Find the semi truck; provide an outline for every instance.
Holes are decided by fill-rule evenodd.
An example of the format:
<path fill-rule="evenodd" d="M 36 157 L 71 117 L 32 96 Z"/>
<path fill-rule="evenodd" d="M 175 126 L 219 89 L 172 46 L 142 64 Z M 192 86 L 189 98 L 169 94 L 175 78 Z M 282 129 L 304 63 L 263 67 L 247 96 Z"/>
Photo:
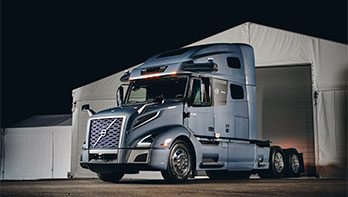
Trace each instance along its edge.
<path fill-rule="evenodd" d="M 115 182 L 119 181 L 125 174 L 148 170 L 153 171 L 160 171 L 166 182 L 177 183 L 184 182 L 201 172 L 205 171 L 210 179 L 224 179 L 249 178 L 251 174 L 257 174 L 262 178 L 278 178 L 299 176 L 304 171 L 303 162 L 303 155 L 294 148 L 283 149 L 267 140 L 260 139 L 256 124 L 256 83 L 254 54 L 252 46 L 246 44 L 230 43 L 216 43 L 183 48 L 158 54 L 146 60 L 143 64 L 124 74 L 120 80 L 124 83 L 116 91 L 117 107 L 95 113 L 88 104 L 82 106 L 82 110 L 87 111 L 90 115 L 87 125 L 86 140 L 83 144 L 80 165 L 96 173 L 101 180 Z M 128 87 L 126 92 L 124 86 Z"/>

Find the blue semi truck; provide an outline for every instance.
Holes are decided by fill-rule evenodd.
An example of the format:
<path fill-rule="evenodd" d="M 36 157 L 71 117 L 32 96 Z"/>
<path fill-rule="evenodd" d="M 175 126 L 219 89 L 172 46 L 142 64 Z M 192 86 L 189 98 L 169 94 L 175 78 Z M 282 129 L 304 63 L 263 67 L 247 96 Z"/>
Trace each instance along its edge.
<path fill-rule="evenodd" d="M 120 79 L 124 84 L 117 89 L 117 99 L 118 107 L 108 109 L 95 113 L 87 104 L 81 108 L 91 114 L 87 124 L 86 142 L 83 144 L 80 165 L 97 173 L 100 179 L 107 181 L 118 182 L 126 173 L 137 173 L 144 170 L 161 171 L 162 175 L 166 181 L 176 183 L 185 181 L 190 177 L 194 177 L 200 171 L 204 171 L 212 179 L 224 179 L 249 178 L 250 174 L 256 173 L 262 178 L 275 178 L 299 176 L 304 170 L 303 163 L 303 155 L 293 148 L 283 149 L 278 146 L 271 146 L 271 141 L 257 139 L 256 114 L 256 90 L 255 67 L 253 48 L 246 44 L 234 44 L 218 43 L 189 47 L 162 53 L 152 57 L 130 72 L 126 72 Z M 128 86 L 126 92 L 124 86 Z"/>

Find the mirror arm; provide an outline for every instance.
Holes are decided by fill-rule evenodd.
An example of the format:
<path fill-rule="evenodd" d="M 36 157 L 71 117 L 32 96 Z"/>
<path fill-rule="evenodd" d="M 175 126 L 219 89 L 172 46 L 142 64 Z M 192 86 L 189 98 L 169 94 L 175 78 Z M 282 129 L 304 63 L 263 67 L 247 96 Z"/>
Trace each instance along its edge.
<path fill-rule="evenodd" d="M 95 111 L 91 109 L 90 108 L 89 104 L 86 104 L 82 106 L 81 109 L 83 111 L 87 111 L 90 117 L 91 116 L 95 114 Z"/>
<path fill-rule="evenodd" d="M 90 109 L 86 109 L 88 110 L 84 110 L 88 112 L 89 116 L 91 116 L 95 114 L 95 111 L 94 111 Z"/>

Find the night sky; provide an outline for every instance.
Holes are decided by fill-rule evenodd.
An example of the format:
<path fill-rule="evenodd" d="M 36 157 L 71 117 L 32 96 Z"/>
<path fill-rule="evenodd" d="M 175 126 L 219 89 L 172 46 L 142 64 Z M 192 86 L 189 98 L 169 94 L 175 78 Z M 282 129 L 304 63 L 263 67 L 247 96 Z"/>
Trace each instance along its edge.
<path fill-rule="evenodd" d="M 347 43 L 347 1 L 301 1 L 297 0 L 271 1 L 205 1 L 146 1 L 126 1 L 122 3 L 118 1 L 29 1 L 1 0 L 1 127 L 10 125 L 34 115 L 59 114 L 71 113 L 71 90 L 115 73 L 126 68 L 140 63 L 155 54 L 167 50 L 178 48 L 246 22 L 251 22 L 344 43 Z"/>

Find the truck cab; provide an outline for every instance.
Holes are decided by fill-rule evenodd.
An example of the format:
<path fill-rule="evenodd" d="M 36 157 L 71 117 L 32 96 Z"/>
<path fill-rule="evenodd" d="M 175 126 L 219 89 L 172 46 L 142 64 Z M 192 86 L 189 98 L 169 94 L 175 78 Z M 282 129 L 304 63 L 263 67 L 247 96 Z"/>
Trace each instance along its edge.
<path fill-rule="evenodd" d="M 211 179 L 248 178 L 253 173 L 257 173 L 262 177 L 268 177 L 279 178 L 285 176 L 298 176 L 303 170 L 303 156 L 294 149 L 284 150 L 277 146 L 271 146 L 270 141 L 257 139 L 256 116 L 256 89 L 254 56 L 252 46 L 244 44 L 230 44 L 218 43 L 184 48 L 155 55 L 130 72 L 126 72 L 121 80 L 128 87 L 126 92 L 122 85 L 117 92 L 118 107 L 108 109 L 95 113 L 87 106 L 82 107 L 91 114 L 87 124 L 86 141 L 82 147 L 81 166 L 96 172 L 102 180 L 117 182 L 127 173 L 137 173 L 143 170 L 152 170 L 161 171 L 165 180 L 169 182 L 182 182 L 195 175 L 200 171 L 205 171 Z"/>

